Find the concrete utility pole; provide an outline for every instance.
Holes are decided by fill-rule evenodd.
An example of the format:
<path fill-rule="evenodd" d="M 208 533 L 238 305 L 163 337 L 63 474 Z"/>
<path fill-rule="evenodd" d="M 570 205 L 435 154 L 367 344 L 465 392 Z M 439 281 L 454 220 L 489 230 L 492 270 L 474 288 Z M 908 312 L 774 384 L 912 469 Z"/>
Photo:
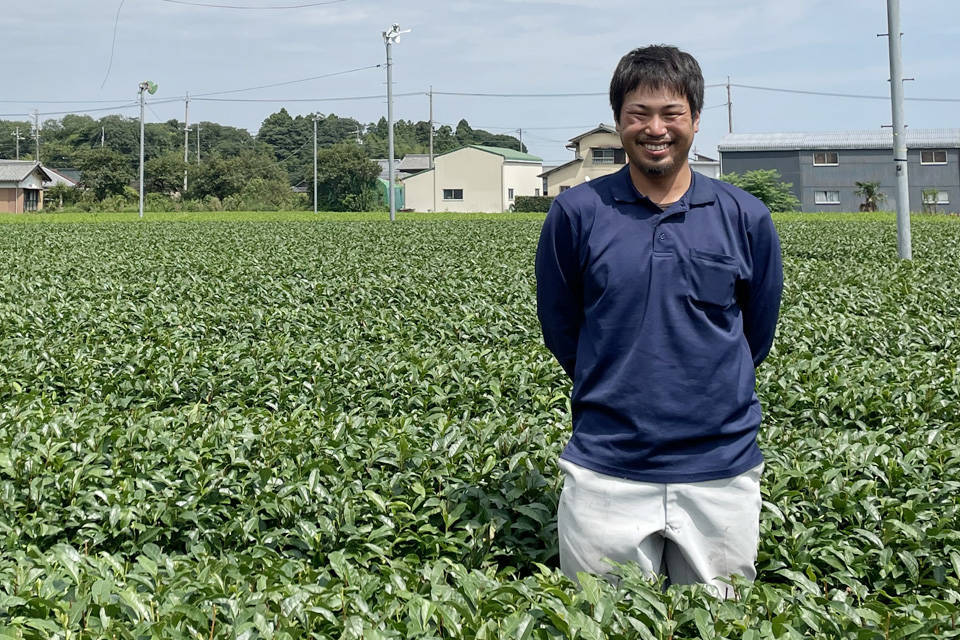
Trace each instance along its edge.
<path fill-rule="evenodd" d="M 138 84 L 139 93 L 140 111 L 140 138 L 139 161 L 139 217 L 143 219 L 144 199 L 144 113 L 145 103 L 144 92 L 154 94 L 157 89 L 157 85 L 149 81 L 145 81 Z"/>
<path fill-rule="evenodd" d="M 101 148 L 104 148 L 105 144 L 105 128 L 103 125 L 101 128 Z"/>
<path fill-rule="evenodd" d="M 37 110 L 34 110 L 34 132 L 36 153 L 35 156 L 35 161 L 38 165 L 40 162 L 40 137 L 39 118 L 39 114 Z"/>
<path fill-rule="evenodd" d="M 732 110 L 731 91 L 730 78 L 731 77 L 727 76 L 726 88 L 727 92 L 727 100 L 728 122 L 728 133 L 733 133 L 732 124 Z"/>
<path fill-rule="evenodd" d="M 900 21 L 900 0 L 887 0 L 888 30 L 887 34 L 879 34 L 888 36 L 890 76 L 890 86 L 893 124 L 893 152 L 897 182 L 897 210 L 898 252 L 901 259 L 912 260 L 912 249 L 910 220 L 908 168 L 904 108 L 902 61 Z"/>
<path fill-rule="evenodd" d="M 189 135 L 190 130 L 189 125 L 189 94 L 187 91 L 185 98 L 184 142 L 184 161 L 185 165 L 183 187 L 184 194 L 186 193 L 188 186 L 188 173 L 186 165 L 188 164 L 188 157 Z"/>
<path fill-rule="evenodd" d="M 382 32 L 386 50 L 387 95 L 388 125 L 388 195 L 390 214 L 390 220 L 394 222 L 396 215 L 396 207 L 394 187 L 395 178 L 394 157 L 393 99 L 392 92 L 392 55 L 391 46 L 398 41 L 399 35 L 411 31 L 407 30 L 400 31 L 399 24 L 394 23 L 390 30 Z"/>
<path fill-rule="evenodd" d="M 199 122 L 196 126 L 196 131 L 197 135 L 196 138 L 197 142 L 196 155 L 197 164 L 200 165 L 200 134 L 201 126 Z"/>
<path fill-rule="evenodd" d="M 317 138 L 318 116 L 314 114 L 313 119 L 313 211 L 316 215 L 318 210 L 317 201 L 317 196 L 318 192 L 317 187 Z"/>
<path fill-rule="evenodd" d="M 19 160 L 20 150 L 20 142 L 23 138 L 20 133 L 18 126 L 12 134 L 15 138 L 16 142 L 16 160 Z"/>
<path fill-rule="evenodd" d="M 522 136 L 522 128 L 518 128 L 519 141 L 519 145 L 518 150 L 522 152 L 523 151 Z"/>
<path fill-rule="evenodd" d="M 436 172 L 434 169 L 434 151 L 433 142 L 434 134 L 433 129 L 434 125 L 433 118 L 433 93 L 431 84 L 429 92 L 429 167 L 432 173 L 432 207 L 431 211 L 436 212 Z"/>

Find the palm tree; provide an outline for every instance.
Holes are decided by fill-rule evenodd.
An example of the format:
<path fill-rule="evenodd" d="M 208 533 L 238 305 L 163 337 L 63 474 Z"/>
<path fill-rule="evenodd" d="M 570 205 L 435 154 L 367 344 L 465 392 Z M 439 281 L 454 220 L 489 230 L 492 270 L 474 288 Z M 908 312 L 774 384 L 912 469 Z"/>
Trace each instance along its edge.
<path fill-rule="evenodd" d="M 855 194 L 863 198 L 864 202 L 860 205 L 859 209 L 861 212 L 868 211 L 877 211 L 879 206 L 886 200 L 887 196 L 880 191 L 880 183 L 867 181 L 863 182 L 857 180 Z"/>

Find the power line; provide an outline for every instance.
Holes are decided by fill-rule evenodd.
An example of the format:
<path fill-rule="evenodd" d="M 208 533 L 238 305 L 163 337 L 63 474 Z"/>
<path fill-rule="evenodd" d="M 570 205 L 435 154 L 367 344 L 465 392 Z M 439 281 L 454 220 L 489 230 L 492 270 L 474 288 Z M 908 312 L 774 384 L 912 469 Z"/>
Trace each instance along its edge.
<path fill-rule="evenodd" d="M 116 13 L 110 57 L 107 70 L 103 81 L 100 88 L 103 89 L 109 77 L 114 57 L 117 34 L 119 18 L 125 0 L 121 0 Z"/>
<path fill-rule="evenodd" d="M 875 95 L 812 91 L 806 90 L 779 88 L 731 83 L 730 86 L 734 87 L 766 91 L 810 95 L 859 99 L 890 100 L 889 95 Z M 905 98 L 905 100 L 916 101 L 955 103 L 960 102 L 960 98 L 941 98 L 916 97 L 912 98 Z"/>
<path fill-rule="evenodd" d="M 197 98 L 198 101 L 225 102 L 311 102 L 345 101 L 375 99 L 385 99 L 384 94 L 378 94 L 374 95 L 319 98 L 305 98 L 291 99 L 287 98 L 283 99 L 275 98 L 248 99 L 242 98 Z M 397 93 L 393 94 L 394 97 L 423 96 L 424 92 L 419 92 Z M 193 95 L 190 100 L 194 100 Z"/>
<path fill-rule="evenodd" d="M 311 7 L 336 4 L 348 1 L 349 0 L 330 0 L 292 5 L 259 6 L 253 5 L 236 5 L 209 3 L 184 0 L 160 0 L 160 1 L 174 4 L 203 7 L 228 9 L 249 10 L 283 10 L 307 8 Z"/>
<path fill-rule="evenodd" d="M 379 68 L 383 66 L 381 63 L 347 70 L 334 72 L 295 80 L 274 83 L 245 88 L 212 92 L 193 94 L 192 98 L 197 97 L 228 94 L 289 85 L 336 76 L 349 74 L 360 71 Z"/>

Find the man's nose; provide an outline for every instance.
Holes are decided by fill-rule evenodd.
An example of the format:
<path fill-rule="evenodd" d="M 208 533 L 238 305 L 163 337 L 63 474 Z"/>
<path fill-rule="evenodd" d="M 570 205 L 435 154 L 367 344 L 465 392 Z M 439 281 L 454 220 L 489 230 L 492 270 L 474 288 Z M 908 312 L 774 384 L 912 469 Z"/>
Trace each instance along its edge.
<path fill-rule="evenodd" d="M 647 121 L 646 131 L 648 135 L 655 137 L 666 135 L 666 129 L 665 122 L 659 115 L 652 115 Z"/>

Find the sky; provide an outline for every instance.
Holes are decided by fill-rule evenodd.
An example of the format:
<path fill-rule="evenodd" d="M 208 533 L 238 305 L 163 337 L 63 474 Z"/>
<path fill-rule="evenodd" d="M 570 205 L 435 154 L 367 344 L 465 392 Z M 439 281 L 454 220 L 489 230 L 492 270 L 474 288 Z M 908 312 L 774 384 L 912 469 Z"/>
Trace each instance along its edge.
<path fill-rule="evenodd" d="M 184 120 L 184 95 L 191 93 L 190 121 L 205 120 L 257 131 L 264 118 L 283 107 L 292 114 L 331 113 L 369 123 L 387 114 L 384 32 L 393 22 L 409 30 L 393 47 L 394 117 L 427 121 L 431 86 L 436 126 L 467 119 L 471 126 L 501 134 L 523 129 L 523 142 L 549 166 L 572 160 L 567 140 L 599 124 L 614 122 L 606 94 L 612 72 L 621 56 L 634 47 L 658 43 L 674 44 L 697 57 L 708 85 L 695 150 L 711 157 L 728 129 L 726 82 L 731 82 L 733 130 L 741 133 L 856 130 L 873 130 L 891 123 L 890 99 L 859 99 L 753 89 L 735 85 L 888 97 L 889 60 L 887 38 L 886 0 L 673 0 L 668 2 L 552 0 L 328 0 L 323 5 L 311 0 L 47 0 L 39 10 L 31 3 L 6 1 L 0 15 L 9 76 L 0 95 L 0 119 L 20 119 L 38 109 L 42 120 L 91 109 L 94 118 L 113 112 L 135 117 L 138 84 L 147 79 L 159 85 L 146 110 L 146 121 Z M 960 0 L 901 0 L 903 59 L 907 125 L 916 128 L 960 128 Z M 554 94 L 534 97 L 456 96 L 441 93 Z M 914 101 L 909 98 L 953 99 L 946 102 Z M 235 90 L 280 83 L 287 84 L 248 91 Z M 232 91 L 200 99 L 199 94 Z"/>

